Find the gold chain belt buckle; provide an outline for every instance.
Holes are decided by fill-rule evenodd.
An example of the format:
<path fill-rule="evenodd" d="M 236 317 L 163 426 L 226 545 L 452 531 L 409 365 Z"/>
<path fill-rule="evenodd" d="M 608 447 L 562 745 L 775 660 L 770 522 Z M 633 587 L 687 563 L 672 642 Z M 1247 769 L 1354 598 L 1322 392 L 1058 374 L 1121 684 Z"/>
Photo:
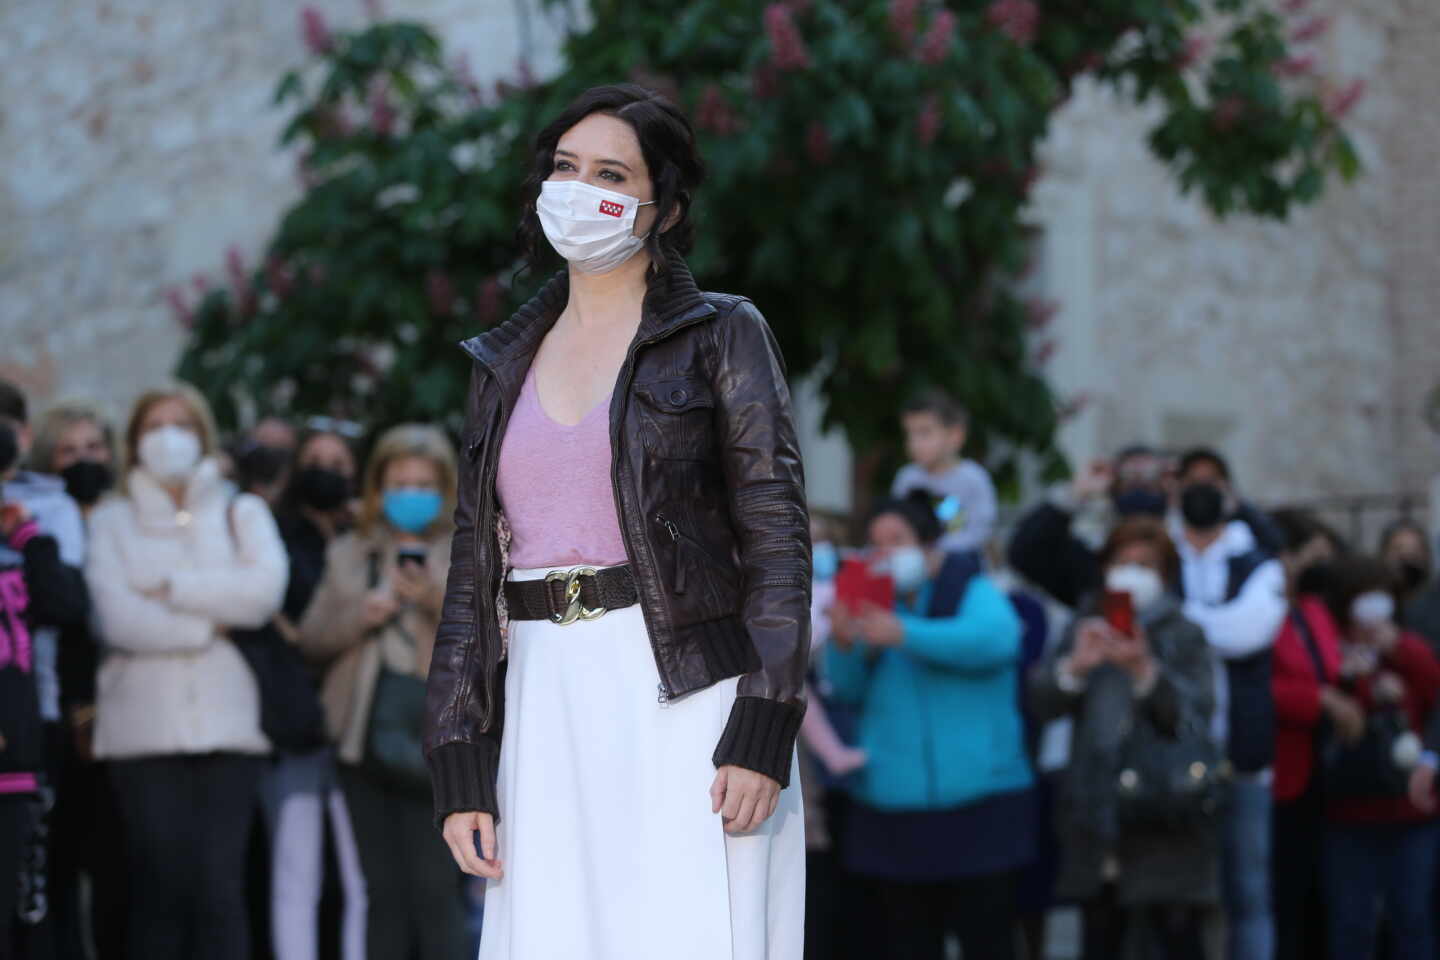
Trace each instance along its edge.
<path fill-rule="evenodd" d="M 591 608 L 584 607 L 580 599 L 582 584 L 580 578 L 586 576 L 595 577 L 598 571 L 593 567 L 577 567 L 567 571 L 559 570 L 548 572 L 545 578 L 547 602 L 552 608 L 548 618 L 557 625 L 569 625 L 579 621 L 592 621 L 598 619 L 609 611 L 605 607 Z M 567 608 L 562 612 L 555 612 L 549 584 L 558 581 L 565 581 L 564 600 Z"/>

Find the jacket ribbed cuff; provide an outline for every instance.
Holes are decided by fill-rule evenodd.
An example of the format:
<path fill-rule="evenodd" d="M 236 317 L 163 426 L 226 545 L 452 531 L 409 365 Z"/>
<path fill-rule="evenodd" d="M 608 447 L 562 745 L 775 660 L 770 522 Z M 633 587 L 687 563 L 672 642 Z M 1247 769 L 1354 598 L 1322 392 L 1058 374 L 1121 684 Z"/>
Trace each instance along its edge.
<path fill-rule="evenodd" d="M 782 788 L 788 787 L 794 749 L 804 712 L 804 707 L 761 697 L 741 696 L 736 698 L 726 726 L 712 759 L 715 766 L 734 765 L 764 774 L 779 782 Z"/>
<path fill-rule="evenodd" d="M 436 827 L 440 829 L 448 815 L 458 812 L 478 811 L 492 814 L 498 824 L 499 816 L 496 782 L 498 771 L 498 746 L 486 738 L 479 743 L 453 742 L 435 747 L 426 757 L 431 776 L 434 798 Z"/>

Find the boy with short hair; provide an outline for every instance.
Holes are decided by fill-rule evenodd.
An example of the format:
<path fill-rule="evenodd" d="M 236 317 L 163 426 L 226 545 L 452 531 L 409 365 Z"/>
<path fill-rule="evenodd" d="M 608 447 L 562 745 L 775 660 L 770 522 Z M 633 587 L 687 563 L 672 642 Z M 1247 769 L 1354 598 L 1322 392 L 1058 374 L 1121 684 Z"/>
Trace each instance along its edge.
<path fill-rule="evenodd" d="M 997 498 L 990 475 L 979 463 L 961 457 L 968 431 L 968 413 L 945 392 L 932 389 L 919 394 L 903 408 L 901 416 L 910 463 L 899 470 L 892 485 L 891 495 L 900 499 L 913 490 L 921 489 L 940 499 L 952 498 L 958 509 L 946 521 L 946 531 L 939 543 L 947 551 L 981 550 L 993 534 L 997 517 Z"/>

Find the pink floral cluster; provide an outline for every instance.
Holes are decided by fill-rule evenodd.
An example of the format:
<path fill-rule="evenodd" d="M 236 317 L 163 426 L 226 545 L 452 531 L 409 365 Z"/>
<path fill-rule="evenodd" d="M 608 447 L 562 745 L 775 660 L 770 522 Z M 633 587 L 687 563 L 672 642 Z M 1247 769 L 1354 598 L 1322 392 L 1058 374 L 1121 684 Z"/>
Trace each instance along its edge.
<path fill-rule="evenodd" d="M 987 22 L 1020 46 L 1026 46 L 1033 42 L 1039 25 L 1039 8 L 1035 0 L 994 0 L 987 9 Z"/>

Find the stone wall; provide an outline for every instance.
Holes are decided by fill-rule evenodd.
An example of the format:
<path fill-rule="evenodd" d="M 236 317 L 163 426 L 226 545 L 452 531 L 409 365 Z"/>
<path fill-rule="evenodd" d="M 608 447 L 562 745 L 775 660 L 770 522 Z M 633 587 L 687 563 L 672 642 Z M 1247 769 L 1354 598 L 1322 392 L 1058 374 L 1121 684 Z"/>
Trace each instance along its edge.
<path fill-rule="evenodd" d="M 1065 445 L 1076 458 L 1102 454 L 1135 440 L 1176 448 L 1203 442 L 1224 448 L 1250 494 L 1270 502 L 1352 494 L 1423 492 L 1440 466 L 1440 444 L 1419 417 L 1422 396 L 1440 380 L 1440 326 L 1433 317 L 1440 281 L 1432 264 L 1440 254 L 1440 194 L 1433 186 L 1433 159 L 1440 151 L 1440 125 L 1425 96 L 1440 80 L 1440 10 L 1423 1 L 1358 0 L 1314 9 L 1335 14 L 1335 26 L 1319 49 L 1321 70 L 1343 78 L 1364 76 L 1369 89 L 1348 122 L 1366 167 L 1363 177 L 1348 187 L 1332 186 L 1320 204 L 1278 224 L 1239 216 L 1219 224 L 1193 199 L 1179 199 L 1175 183 L 1143 147 L 1153 116 L 1094 88 L 1083 90 L 1058 118 L 1046 150 L 1046 176 L 1037 189 L 1037 216 L 1043 235 L 1041 287 L 1064 306 L 1057 318 L 1054 380 L 1069 394 L 1086 393 L 1092 402 L 1065 430 Z"/>

